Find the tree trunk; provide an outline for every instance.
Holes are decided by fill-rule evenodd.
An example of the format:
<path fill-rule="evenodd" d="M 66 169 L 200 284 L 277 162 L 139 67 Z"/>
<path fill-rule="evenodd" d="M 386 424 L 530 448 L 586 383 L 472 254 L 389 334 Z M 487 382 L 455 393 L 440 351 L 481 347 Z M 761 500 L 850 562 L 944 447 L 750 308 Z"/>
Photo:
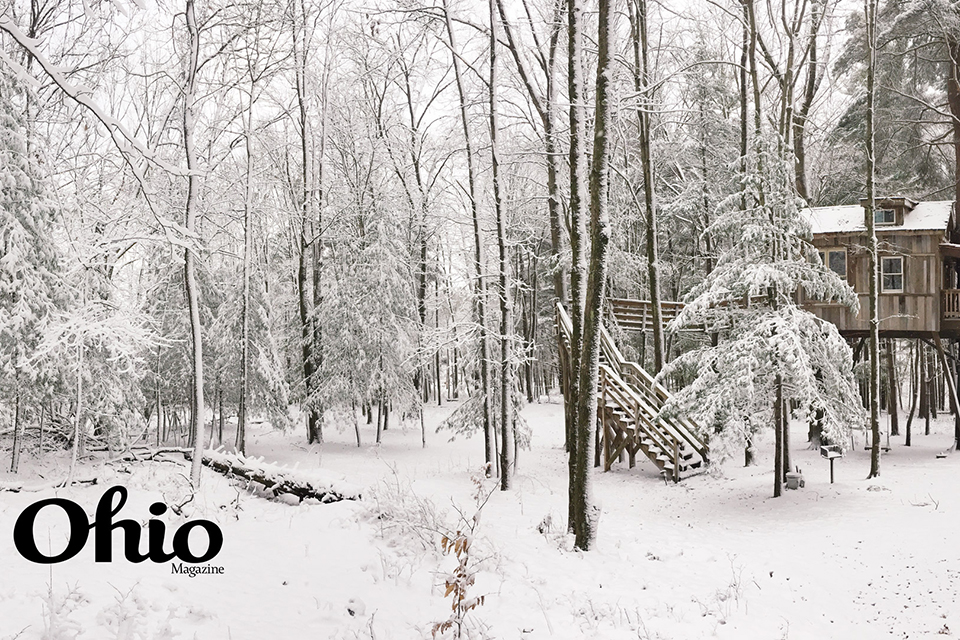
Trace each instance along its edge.
<path fill-rule="evenodd" d="M 489 10 L 491 30 L 490 45 L 490 110 L 491 172 L 499 257 L 500 341 L 500 431 L 501 439 L 500 462 L 500 488 L 505 491 L 510 488 L 513 469 L 513 412 L 512 399 L 513 377 L 510 348 L 511 340 L 511 299 L 509 281 L 509 261 L 506 245 L 506 233 L 500 179 L 498 97 L 498 72 L 497 49 L 499 33 L 496 0 L 489 0 Z"/>
<path fill-rule="evenodd" d="M 781 423 L 782 433 L 783 465 L 783 480 L 786 481 L 786 474 L 790 472 L 791 468 L 790 443 L 789 421 L 790 411 L 790 399 L 784 398 L 781 403 L 781 410 L 782 414 L 780 419 Z"/>
<path fill-rule="evenodd" d="M 900 436 L 899 425 L 898 389 L 895 362 L 895 355 L 896 343 L 894 339 L 888 339 L 886 356 L 889 384 L 889 389 L 887 406 L 890 419 L 890 436 Z"/>
<path fill-rule="evenodd" d="M 383 397 L 383 393 L 381 389 L 378 400 L 377 405 L 376 441 L 377 445 L 381 444 L 383 428 L 383 411 L 384 403 L 382 399 Z M 372 413 L 372 406 L 371 411 Z"/>
<path fill-rule="evenodd" d="M 41 402 L 40 407 L 39 434 L 38 450 L 40 459 L 42 459 L 44 455 L 44 444 L 46 408 Z M 145 442 L 147 439 L 145 436 Z"/>
<path fill-rule="evenodd" d="M 480 372 L 481 419 L 484 438 L 485 463 L 488 477 L 492 474 L 495 454 L 490 386 L 491 378 L 489 344 L 486 315 L 486 288 L 483 276 L 483 248 L 479 216 L 478 195 L 476 191 L 476 164 L 469 118 L 467 107 L 468 103 L 464 88 L 461 66 L 447 0 L 443 0 L 444 15 L 448 39 L 452 54 L 454 74 L 459 100 L 460 118 L 464 136 L 468 169 L 467 175 L 474 245 L 473 263 L 475 282 L 475 308 L 480 354 L 479 368 Z"/>
<path fill-rule="evenodd" d="M 568 30 L 569 156 L 569 195 L 571 262 L 570 286 L 571 292 L 571 317 L 572 333 L 570 342 L 568 391 L 570 400 L 565 406 L 566 446 L 568 453 L 569 482 L 568 487 L 568 527 L 571 532 L 577 532 L 579 494 L 587 494 L 588 487 L 579 485 L 578 472 L 579 458 L 589 459 L 589 452 L 578 454 L 578 407 L 580 403 L 580 375 L 583 332 L 584 296 L 583 286 L 584 268 L 583 239 L 584 235 L 583 198 L 585 191 L 583 182 L 586 159 L 583 106 L 582 53 L 583 7 L 582 0 L 567 0 Z M 587 436 L 588 446 L 593 441 Z"/>
<path fill-rule="evenodd" d="M 460 379 L 459 374 L 459 346 L 453 346 L 452 355 L 453 362 L 452 371 L 452 396 L 454 400 L 459 400 Z M 456 323 L 453 326 L 454 329 L 453 334 L 455 345 L 459 344 L 458 343 L 456 332 Z"/>
<path fill-rule="evenodd" d="M 805 81 L 802 101 L 793 118 L 795 167 L 795 177 L 797 194 L 807 202 L 810 198 L 806 178 L 805 133 L 807 118 L 820 82 L 817 42 L 819 29 L 822 22 L 823 10 L 819 2 L 815 1 L 811 3 L 811 14 L 809 36 L 809 48 L 807 56 L 807 72 Z"/>
<path fill-rule="evenodd" d="M 241 312 L 241 354 L 238 417 L 238 422 L 235 445 L 238 452 L 246 454 L 246 433 L 249 366 L 250 320 L 250 262 L 252 258 L 252 186 L 253 160 L 252 143 L 253 83 L 251 78 L 250 99 L 244 121 L 245 147 L 246 155 L 244 191 L 244 247 L 242 263 L 242 276 L 243 282 Z"/>
<path fill-rule="evenodd" d="M 76 378 L 76 407 L 74 421 L 74 428 L 71 459 L 68 475 L 65 486 L 69 487 L 72 483 L 75 475 L 76 468 L 80 443 L 80 433 L 82 418 L 82 375 L 84 355 L 84 347 L 82 339 L 77 347 L 78 356 Z"/>
<path fill-rule="evenodd" d="M 435 376 L 437 400 L 437 405 L 442 407 L 442 379 L 441 356 L 439 347 L 435 352 L 434 361 L 435 359 Z M 435 302 L 436 306 L 435 311 L 435 327 L 438 332 L 440 331 L 439 320 L 439 277 L 435 281 Z"/>
<path fill-rule="evenodd" d="M 918 340 L 914 342 L 915 356 L 912 360 L 913 366 L 911 378 L 912 384 L 911 404 L 906 426 L 906 432 L 904 446 L 912 446 L 912 424 L 917 406 L 921 387 L 920 378 L 922 377 L 921 362 L 921 344 Z"/>
<path fill-rule="evenodd" d="M 930 356 L 930 399 L 927 403 L 927 408 L 930 412 L 930 420 L 937 420 L 937 409 L 940 405 L 940 366 L 935 355 L 931 353 Z"/>
<path fill-rule="evenodd" d="M 748 62 L 751 66 L 756 63 L 751 56 L 755 56 L 755 38 L 751 37 L 751 13 L 748 6 L 748 0 L 742 0 L 742 43 L 739 73 L 739 121 L 740 125 L 739 138 L 741 185 L 740 207 L 743 212 L 747 209 L 745 177 L 747 170 L 748 134 L 748 90 L 747 86 Z"/>
<path fill-rule="evenodd" d="M 13 431 L 13 439 L 10 472 L 14 474 L 18 473 L 22 444 L 23 434 L 21 416 L 21 393 L 19 387 L 19 371 L 15 373 L 16 379 L 16 389 Z"/>
<path fill-rule="evenodd" d="M 865 0 L 867 56 L 866 159 L 866 193 L 865 224 L 868 237 L 869 273 L 869 339 L 870 359 L 869 390 L 871 445 L 871 462 L 868 478 L 878 477 L 880 473 L 879 377 L 880 370 L 879 359 L 878 270 L 878 242 L 874 222 L 875 188 L 874 116 L 876 49 L 876 0 Z"/>
<path fill-rule="evenodd" d="M 320 114 L 319 148 L 312 155 L 311 161 L 304 163 L 303 185 L 304 189 L 304 214 L 313 219 L 313 235 L 311 239 L 312 267 L 312 300 L 313 318 L 311 324 L 313 335 L 311 349 L 315 382 L 314 387 L 318 388 L 324 378 L 323 326 L 317 317 L 323 307 L 323 237 L 324 229 L 323 212 L 325 156 L 327 136 L 329 71 L 331 66 L 331 43 L 334 38 L 328 38 L 325 48 L 319 95 L 321 101 Z M 315 441 L 323 443 L 324 406 L 321 399 L 311 407 Z M 303 73 L 305 78 L 307 73 L 307 36 L 304 36 Z M 307 6 L 304 0 L 300 0 L 305 28 L 307 30 Z M 307 166 L 315 173 L 315 182 L 311 185 L 308 181 Z M 310 129 L 306 122 L 305 110 L 302 132 L 305 137 Z M 302 146 L 300 152 L 304 152 L 306 148 Z M 308 88 L 304 79 L 304 89 Z"/>
<path fill-rule="evenodd" d="M 783 387 L 781 375 L 777 374 L 775 386 L 776 394 L 773 408 L 774 412 L 775 445 L 774 446 L 774 486 L 773 497 L 780 497 L 782 493 L 782 487 L 785 471 L 783 455 L 784 450 L 783 441 L 784 426 L 783 423 Z"/>
<path fill-rule="evenodd" d="M 356 406 L 353 402 L 351 405 L 351 413 L 353 414 L 355 430 L 356 440 L 358 448 L 362 446 L 361 439 L 360 427 L 360 423 L 359 418 L 357 414 Z"/>
<path fill-rule="evenodd" d="M 297 125 L 299 129 L 300 157 L 300 218 L 297 283 L 298 305 L 301 327 L 301 354 L 307 424 L 307 444 L 323 443 L 322 420 L 316 408 L 318 401 L 316 394 L 318 384 L 315 336 L 316 336 L 312 268 L 311 262 L 314 239 L 311 205 L 311 163 L 313 156 L 310 147 L 310 121 L 308 116 L 307 59 L 307 19 L 305 3 L 301 1 L 299 5 L 301 23 L 293 26 L 292 33 L 295 61 L 295 84 L 297 103 Z"/>
<path fill-rule="evenodd" d="M 157 415 L 157 423 L 156 446 L 159 447 L 161 442 L 162 420 L 163 407 L 160 392 L 161 353 L 162 347 L 158 346 L 157 349 L 157 359 L 155 387 L 155 395 Z"/>
<path fill-rule="evenodd" d="M 960 449 L 960 414 L 955 409 L 954 448 L 955 450 Z M 960 366 L 957 365 L 957 360 L 953 360 L 953 369 L 950 375 L 953 375 L 953 389 L 956 390 L 960 387 Z M 958 343 L 954 340 L 954 347 Z M 955 353 L 958 350 L 954 349 Z"/>
<path fill-rule="evenodd" d="M 218 380 L 218 445 L 223 445 L 224 417 L 224 407 L 223 390 L 220 382 Z"/>
<path fill-rule="evenodd" d="M 931 387 L 934 374 L 930 357 L 926 347 L 924 347 L 924 367 L 922 405 L 923 415 L 925 422 L 925 435 L 930 436 L 931 408 L 932 401 L 931 394 Z"/>
<path fill-rule="evenodd" d="M 597 420 L 597 392 L 599 368 L 601 313 L 607 266 L 607 247 L 609 239 L 608 184 L 609 141 L 607 128 L 610 124 L 611 106 L 609 101 L 610 65 L 610 39 L 613 35 L 610 0 L 599 0 L 598 40 L 593 157 L 590 174 L 590 234 L 591 248 L 585 299 L 583 346 L 579 375 L 579 395 L 577 404 L 575 484 L 575 547 L 585 551 L 591 549 L 596 539 L 599 510 L 592 500 L 590 468 L 591 449 Z"/>
<path fill-rule="evenodd" d="M 194 450 L 190 476 L 192 487 L 196 490 L 199 486 L 202 464 L 203 438 L 203 362 L 199 288 L 196 278 L 196 258 L 199 247 L 194 239 L 195 246 L 185 250 L 184 278 L 188 302 L 191 334 L 193 386 L 191 400 L 195 409 L 192 416 L 191 432 L 193 436 Z M 185 227 L 190 234 L 197 234 L 197 199 L 199 184 L 197 155 L 194 144 L 194 132 L 196 124 L 196 88 L 199 59 L 199 32 L 195 13 L 194 0 L 186 0 L 185 19 L 189 42 L 184 96 L 183 127 L 184 146 L 188 172 L 188 189 L 185 210 Z"/>
<path fill-rule="evenodd" d="M 521 326 L 520 330 L 524 341 L 523 380 L 528 404 L 533 402 L 532 374 L 531 351 L 531 344 L 529 338 L 530 327 L 528 310 L 530 305 L 528 297 L 521 294 L 520 298 L 521 306 Z"/>
<path fill-rule="evenodd" d="M 952 139 L 955 163 L 955 186 L 954 190 L 955 202 L 955 208 L 960 201 L 960 57 L 960 40 L 947 32 L 947 44 L 950 55 L 949 77 L 947 83 L 947 92 L 948 104 L 952 118 Z"/>
<path fill-rule="evenodd" d="M 636 92 L 643 97 L 640 102 L 637 110 L 640 152 L 644 187 L 644 202 L 647 214 L 646 237 L 647 266 L 653 328 L 654 374 L 658 374 L 662 369 L 665 362 L 663 323 L 660 295 L 657 235 L 657 206 L 655 186 L 654 165 L 651 149 L 653 100 L 650 94 L 651 75 L 649 67 L 649 52 L 647 32 L 648 9 L 646 0 L 636 0 L 636 24 L 634 36 L 634 53 L 635 63 L 634 80 Z"/>
<path fill-rule="evenodd" d="M 701 129 L 700 143 L 701 179 L 702 223 L 702 234 L 704 241 L 704 275 L 710 275 L 714 268 L 714 251 L 712 234 L 709 230 L 711 224 L 710 213 L 710 203 L 708 185 L 707 140 L 707 124 L 705 108 L 702 104 L 699 109 Z M 719 336 L 714 331 L 710 336 L 712 346 L 717 347 Z"/>
<path fill-rule="evenodd" d="M 560 10 L 563 0 L 555 0 L 554 23 L 549 42 L 546 100 L 546 112 L 543 120 L 545 161 L 547 173 L 547 205 L 550 224 L 552 259 L 551 270 L 556 300 L 562 303 L 565 299 L 564 276 L 561 259 L 562 253 L 560 209 L 560 199 L 557 175 L 558 153 L 557 136 L 555 131 L 556 105 L 557 99 L 556 62 L 560 25 Z"/>
<path fill-rule="evenodd" d="M 515 37 L 505 12 L 503 0 L 497 0 L 497 7 L 505 35 L 508 48 L 514 59 L 531 104 L 538 114 L 544 129 L 544 158 L 547 174 L 547 205 L 551 236 L 552 270 L 554 290 L 557 301 L 564 302 L 564 286 L 561 262 L 561 234 L 560 201 L 557 179 L 557 142 L 555 130 L 556 82 L 555 76 L 557 51 L 559 42 L 561 11 L 565 0 L 553 0 L 553 11 L 549 34 L 547 52 L 543 51 L 538 37 L 534 34 L 535 53 L 545 74 L 546 96 L 541 96 L 535 85 L 521 55 L 520 44 Z M 523 0 L 522 4 L 529 20 L 531 16 L 527 2 Z"/>

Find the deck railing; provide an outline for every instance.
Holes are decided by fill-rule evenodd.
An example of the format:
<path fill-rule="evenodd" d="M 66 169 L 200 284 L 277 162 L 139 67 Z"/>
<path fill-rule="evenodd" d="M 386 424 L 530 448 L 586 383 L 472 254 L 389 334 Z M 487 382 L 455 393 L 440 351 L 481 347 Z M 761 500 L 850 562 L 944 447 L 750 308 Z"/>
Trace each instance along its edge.
<path fill-rule="evenodd" d="M 943 291 L 943 297 L 941 309 L 942 318 L 947 319 L 960 319 L 960 289 L 948 289 Z"/>

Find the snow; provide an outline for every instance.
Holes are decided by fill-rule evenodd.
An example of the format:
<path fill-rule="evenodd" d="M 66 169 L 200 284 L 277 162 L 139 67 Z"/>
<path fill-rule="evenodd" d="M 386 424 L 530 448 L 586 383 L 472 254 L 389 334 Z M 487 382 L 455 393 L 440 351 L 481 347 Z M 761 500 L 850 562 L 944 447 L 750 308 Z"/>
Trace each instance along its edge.
<path fill-rule="evenodd" d="M 52 638 L 282 640 L 306 638 L 431 638 L 431 628 L 452 615 L 443 584 L 459 566 L 455 554 L 441 552 L 441 536 L 470 532 L 468 602 L 479 604 L 464 617 L 472 638 L 732 639 L 927 638 L 960 631 L 958 599 L 960 504 L 955 488 L 960 456 L 935 457 L 952 444 L 952 416 L 942 415 L 928 437 L 915 421 L 914 447 L 904 448 L 901 437 L 890 438 L 894 449 L 883 457 L 881 478 L 864 480 L 869 464 L 862 440 L 835 464 L 836 484 L 829 484 L 829 464 L 806 447 L 804 426 L 793 425 L 791 461 L 803 471 L 806 488 L 772 499 L 771 442 L 760 441 L 758 466 L 743 469 L 732 459 L 716 472 L 665 485 L 654 466 L 641 460 L 633 471 L 622 465 L 595 475 L 594 494 L 603 507 L 596 550 L 575 552 L 565 531 L 566 483 L 562 405 L 555 400 L 525 407 L 524 417 L 533 429 L 533 449 L 521 452 L 514 490 L 503 493 L 477 474 L 484 452 L 480 437 L 454 440 L 432 430 L 454 407 L 428 409 L 428 447 L 421 450 L 419 425 L 385 431 L 383 446 L 355 447 L 353 425 L 327 430 L 325 445 L 306 446 L 303 432 L 283 433 L 256 426 L 249 435 L 250 455 L 302 473 L 314 472 L 361 487 L 362 500 L 325 504 L 288 504 L 266 498 L 205 469 L 202 492 L 177 515 L 165 513 L 168 535 L 187 519 L 213 519 L 224 532 L 224 549 L 209 564 L 224 567 L 224 575 L 172 575 L 171 564 L 123 562 L 117 533 L 113 564 L 94 564 L 92 542 L 75 559 L 49 567 L 22 560 L 9 534 L 19 513 L 33 501 L 57 495 L 76 501 L 91 515 L 106 485 L 126 484 L 130 499 L 118 516 L 146 521 L 152 501 L 180 504 L 187 493 L 185 462 L 176 459 L 138 464 L 86 465 L 79 477 L 101 474 L 103 485 L 0 495 L 0 640 Z M 50 457 L 46 461 L 23 460 L 25 485 L 61 476 L 66 460 Z M 37 519 L 40 549 L 64 544 L 65 523 L 52 516 Z M 364 426 L 364 443 L 374 440 L 371 427 Z"/>
<path fill-rule="evenodd" d="M 261 477 L 261 481 L 272 482 L 276 485 L 283 485 L 288 483 L 300 485 L 316 494 L 335 494 L 346 499 L 358 499 L 362 493 L 360 488 L 325 470 L 315 468 L 300 470 L 296 465 L 292 468 L 265 461 L 263 456 L 252 458 L 236 452 L 226 452 L 219 448 L 215 450 L 209 450 L 203 455 L 206 459 L 236 468 L 246 468 L 257 472 Z"/>
<path fill-rule="evenodd" d="M 858 204 L 837 206 L 805 208 L 801 213 L 810 221 L 813 234 L 832 233 L 865 232 L 863 207 Z M 876 229 L 878 233 L 897 230 L 946 230 L 952 210 L 953 201 L 932 201 L 918 203 L 912 211 L 905 211 L 903 225 L 887 226 L 878 225 Z"/>

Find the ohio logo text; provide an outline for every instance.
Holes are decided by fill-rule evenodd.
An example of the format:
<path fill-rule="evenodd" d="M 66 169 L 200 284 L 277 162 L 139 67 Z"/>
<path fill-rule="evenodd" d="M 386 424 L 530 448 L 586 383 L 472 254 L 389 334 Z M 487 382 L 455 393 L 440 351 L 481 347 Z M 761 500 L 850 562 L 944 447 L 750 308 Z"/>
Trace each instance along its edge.
<path fill-rule="evenodd" d="M 223 544 L 223 536 L 219 527 L 211 521 L 199 519 L 186 522 L 175 531 L 172 542 L 172 554 L 163 550 L 167 527 L 161 520 L 151 519 L 146 524 L 148 549 L 146 554 L 140 554 L 141 523 L 129 519 L 113 520 L 127 501 L 127 489 L 122 486 L 115 486 L 106 490 L 98 503 L 94 520 L 90 523 L 83 508 L 73 501 L 62 498 L 47 498 L 29 506 L 19 515 L 13 530 L 14 543 L 19 553 L 29 561 L 42 564 L 55 564 L 71 559 L 83 549 L 87 542 L 90 530 L 94 530 L 95 562 L 112 562 L 111 536 L 114 529 L 121 529 L 124 545 L 124 556 L 128 562 L 139 563 L 147 560 L 160 564 L 177 558 L 184 562 L 193 563 L 207 562 L 219 553 Z M 57 507 L 63 510 L 69 521 L 70 531 L 66 548 L 57 555 L 44 555 L 38 548 L 34 533 L 35 522 L 40 511 L 48 507 Z M 204 529 L 208 540 L 207 549 L 201 554 L 194 554 L 190 547 L 189 533 L 196 528 Z M 167 506 L 158 502 L 149 507 L 150 513 L 156 517 L 165 513 Z M 115 496 L 120 496 L 117 505 L 113 506 Z"/>

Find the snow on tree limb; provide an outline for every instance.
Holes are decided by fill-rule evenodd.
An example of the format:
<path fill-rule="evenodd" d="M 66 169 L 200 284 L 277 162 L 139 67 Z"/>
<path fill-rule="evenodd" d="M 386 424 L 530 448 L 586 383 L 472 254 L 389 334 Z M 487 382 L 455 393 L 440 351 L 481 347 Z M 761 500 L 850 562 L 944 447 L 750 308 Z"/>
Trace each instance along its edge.
<path fill-rule="evenodd" d="M 117 119 L 110 115 L 93 100 L 90 88 L 70 82 L 59 67 L 51 62 L 40 50 L 38 41 L 29 37 L 7 16 L 0 16 L 0 30 L 8 34 L 37 61 L 44 73 L 62 92 L 91 113 L 107 130 L 113 143 L 138 182 L 151 213 L 164 232 L 165 238 L 170 244 L 192 250 L 200 240 L 199 236 L 177 223 L 162 216 L 153 205 L 142 168 L 133 160 L 136 155 L 175 175 L 187 175 L 184 171 L 161 160 Z M 8 56 L 0 52 L 0 57 L 15 73 L 18 79 L 32 86 L 38 85 L 39 81 Z"/>

